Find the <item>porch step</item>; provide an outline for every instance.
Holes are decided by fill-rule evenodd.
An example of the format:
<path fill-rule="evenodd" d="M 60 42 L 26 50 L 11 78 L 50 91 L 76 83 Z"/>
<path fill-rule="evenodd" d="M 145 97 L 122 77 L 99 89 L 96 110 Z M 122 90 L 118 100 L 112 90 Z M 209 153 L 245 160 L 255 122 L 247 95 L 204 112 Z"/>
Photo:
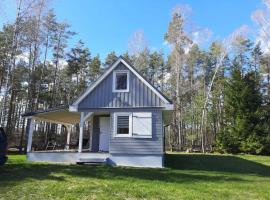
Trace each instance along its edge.
<path fill-rule="evenodd" d="M 106 162 L 106 159 L 104 158 L 80 158 L 77 162 L 77 164 L 101 164 Z"/>

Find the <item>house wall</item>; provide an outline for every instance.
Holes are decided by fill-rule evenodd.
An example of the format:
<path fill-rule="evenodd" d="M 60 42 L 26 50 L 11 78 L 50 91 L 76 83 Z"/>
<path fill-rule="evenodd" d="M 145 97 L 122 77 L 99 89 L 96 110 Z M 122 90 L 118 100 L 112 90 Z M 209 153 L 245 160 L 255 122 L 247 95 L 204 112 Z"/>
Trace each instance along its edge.
<path fill-rule="evenodd" d="M 125 112 L 139 112 L 143 111 L 152 113 L 152 138 L 145 138 L 123 137 L 115 137 L 113 132 L 114 128 L 114 121 L 113 116 L 114 112 L 123 112 L 123 110 L 114 110 L 111 114 L 111 128 L 109 148 L 110 157 L 108 162 L 113 165 L 129 166 L 144 167 L 163 167 L 163 158 L 164 152 L 163 145 L 164 139 L 163 132 L 162 113 L 162 109 L 126 109 Z"/>
<path fill-rule="evenodd" d="M 87 97 L 82 100 L 78 107 L 78 110 L 81 110 L 97 108 L 121 108 L 126 107 L 124 108 L 135 107 L 163 107 L 164 105 L 163 101 L 146 85 L 136 76 L 130 71 L 129 92 L 122 92 L 112 93 L 113 73 L 111 73 L 90 93 Z M 126 66 L 121 63 L 114 70 L 129 70 Z"/>
<path fill-rule="evenodd" d="M 106 160 L 109 156 L 109 154 L 107 153 L 89 153 L 83 152 L 85 153 L 71 152 L 28 152 L 27 155 L 27 160 L 37 162 L 53 162 L 58 163 L 56 162 L 63 163 L 75 163 L 79 161 L 81 159 L 102 159 Z"/>
<path fill-rule="evenodd" d="M 130 155 L 122 154 L 110 154 L 109 158 L 107 158 L 107 163 L 113 166 L 123 166 L 142 167 L 161 168 L 164 166 L 164 159 L 163 155 L 138 155 L 134 154 Z"/>
<path fill-rule="evenodd" d="M 123 137 L 114 137 L 114 133 L 113 132 L 114 128 L 113 115 L 114 112 L 118 112 L 120 111 L 115 111 L 111 113 L 111 131 L 110 135 L 109 152 L 112 154 L 145 154 L 143 155 L 151 154 L 151 155 L 155 154 L 160 155 L 158 154 L 163 154 L 163 135 L 162 114 L 162 110 L 160 109 L 151 109 L 146 112 L 152 112 L 152 138 L 145 138 Z M 136 109 L 135 112 L 146 111 L 143 109 Z M 135 110 L 126 109 L 125 112 L 131 112 Z"/>

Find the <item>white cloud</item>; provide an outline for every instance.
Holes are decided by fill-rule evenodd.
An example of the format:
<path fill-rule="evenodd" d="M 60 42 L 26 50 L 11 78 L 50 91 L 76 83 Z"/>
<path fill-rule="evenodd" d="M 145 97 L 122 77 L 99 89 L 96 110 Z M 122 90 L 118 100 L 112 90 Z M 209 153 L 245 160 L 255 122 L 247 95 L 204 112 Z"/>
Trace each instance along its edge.
<path fill-rule="evenodd" d="M 59 59 L 58 62 L 58 68 L 61 70 L 66 66 L 68 65 L 67 61 L 64 59 Z M 47 61 L 52 65 L 56 65 L 55 64 L 54 62 L 50 60 L 51 61 Z"/>
<path fill-rule="evenodd" d="M 212 32 L 207 28 L 202 28 L 198 27 L 192 32 L 191 33 L 191 38 L 194 43 L 200 45 L 207 42 L 211 39 L 212 35 Z"/>
<path fill-rule="evenodd" d="M 163 83 L 166 83 L 164 84 L 168 83 L 171 77 L 171 73 L 169 72 L 167 73 L 165 73 L 163 81 Z M 158 80 L 158 83 L 161 84 L 161 80 Z"/>
<path fill-rule="evenodd" d="M 20 61 L 28 63 L 29 61 L 29 53 L 28 52 L 24 52 L 21 54 L 16 56 L 16 62 L 19 62 Z"/>
<path fill-rule="evenodd" d="M 59 59 L 59 69 L 61 69 L 61 70 L 68 65 L 67 61 L 63 59 Z"/>

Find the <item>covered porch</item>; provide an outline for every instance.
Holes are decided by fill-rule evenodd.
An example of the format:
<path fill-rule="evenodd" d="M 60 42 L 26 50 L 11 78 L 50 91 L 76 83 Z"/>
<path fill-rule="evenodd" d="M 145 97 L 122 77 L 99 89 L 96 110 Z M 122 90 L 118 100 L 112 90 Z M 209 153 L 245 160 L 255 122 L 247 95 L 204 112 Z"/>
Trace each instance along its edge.
<path fill-rule="evenodd" d="M 109 156 L 109 142 L 110 120 L 110 113 L 100 112 L 69 112 L 68 107 L 59 108 L 43 111 L 39 111 L 25 114 L 24 117 L 28 118 L 28 129 L 27 156 L 28 160 L 33 161 L 56 162 L 83 163 L 81 162 L 106 162 L 106 160 Z M 44 130 L 44 126 L 49 126 L 50 131 Z"/>

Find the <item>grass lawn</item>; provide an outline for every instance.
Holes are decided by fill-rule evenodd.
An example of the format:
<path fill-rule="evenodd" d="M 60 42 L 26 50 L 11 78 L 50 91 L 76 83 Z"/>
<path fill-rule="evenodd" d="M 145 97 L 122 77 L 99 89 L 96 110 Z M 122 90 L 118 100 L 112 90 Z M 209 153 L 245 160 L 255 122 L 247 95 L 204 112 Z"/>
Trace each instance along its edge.
<path fill-rule="evenodd" d="M 92 165 L 68 165 L 26 162 L 25 156 L 17 155 L 9 156 L 9 162 L 4 166 L 0 167 L 0 199 L 132 199 L 218 199 L 241 199 L 245 200 L 252 199 L 270 199 L 270 157 L 245 155 L 241 156 L 219 155 L 184 154 L 168 154 L 166 157 L 166 169 L 146 169 L 130 168 L 112 167 L 100 165 L 96 166 Z"/>

